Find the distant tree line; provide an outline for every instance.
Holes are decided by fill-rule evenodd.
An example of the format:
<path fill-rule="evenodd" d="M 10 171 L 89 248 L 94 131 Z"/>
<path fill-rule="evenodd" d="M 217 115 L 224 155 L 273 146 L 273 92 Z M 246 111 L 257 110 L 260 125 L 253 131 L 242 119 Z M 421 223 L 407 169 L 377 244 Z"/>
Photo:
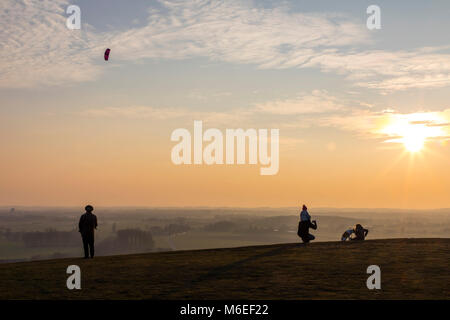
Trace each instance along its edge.
<path fill-rule="evenodd" d="M 150 227 L 149 230 L 153 235 L 160 236 L 165 236 L 183 233 L 189 231 L 191 228 L 186 224 L 181 223 L 179 224 L 171 224 L 164 226 L 166 227 L 154 226 Z"/>
<path fill-rule="evenodd" d="M 115 254 L 119 254 L 137 252 L 146 252 L 154 250 L 154 242 L 151 231 L 145 231 L 138 229 L 123 229 L 116 232 L 115 236 L 108 238 L 100 242 L 97 247 L 97 252 L 102 255 Z"/>
<path fill-rule="evenodd" d="M 14 242 L 18 242 L 22 241 L 27 248 L 42 247 L 57 247 L 78 246 L 80 243 L 80 237 L 77 231 L 58 231 L 54 229 L 48 229 L 45 231 L 21 232 L 12 232 L 8 229 L 4 230 L 0 230 L 0 237 L 8 241 Z"/>
<path fill-rule="evenodd" d="M 215 232 L 229 232 L 237 229 L 238 225 L 230 221 L 218 221 L 204 226 L 204 230 L 206 231 Z"/>

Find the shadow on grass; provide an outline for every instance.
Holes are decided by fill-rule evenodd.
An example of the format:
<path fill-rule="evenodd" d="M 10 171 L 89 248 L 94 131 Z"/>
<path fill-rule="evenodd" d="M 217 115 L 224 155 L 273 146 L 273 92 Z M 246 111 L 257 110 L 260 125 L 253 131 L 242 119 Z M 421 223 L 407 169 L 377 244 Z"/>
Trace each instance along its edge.
<path fill-rule="evenodd" d="M 277 255 L 288 249 L 299 247 L 305 247 L 309 245 L 301 243 L 299 244 L 283 245 L 274 249 L 258 254 L 218 267 L 212 269 L 208 272 L 194 279 L 185 282 L 184 287 L 193 288 L 200 285 L 204 282 L 210 280 L 214 280 L 221 275 L 226 273 L 233 269 L 237 268 L 251 262 L 264 258 Z M 172 290 L 160 294 L 160 299 L 172 292 Z"/>

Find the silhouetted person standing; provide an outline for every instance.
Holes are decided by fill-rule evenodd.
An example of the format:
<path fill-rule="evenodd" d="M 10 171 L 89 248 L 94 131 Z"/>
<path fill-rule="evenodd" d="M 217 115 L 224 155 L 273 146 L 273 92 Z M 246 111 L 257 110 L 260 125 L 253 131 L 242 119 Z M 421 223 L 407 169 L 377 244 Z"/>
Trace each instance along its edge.
<path fill-rule="evenodd" d="M 97 217 L 91 212 L 95 209 L 90 205 L 85 206 L 86 213 L 80 217 L 79 226 L 79 232 L 81 233 L 83 244 L 84 249 L 85 259 L 89 259 L 89 254 L 92 259 L 94 256 L 94 231 L 97 227 Z"/>

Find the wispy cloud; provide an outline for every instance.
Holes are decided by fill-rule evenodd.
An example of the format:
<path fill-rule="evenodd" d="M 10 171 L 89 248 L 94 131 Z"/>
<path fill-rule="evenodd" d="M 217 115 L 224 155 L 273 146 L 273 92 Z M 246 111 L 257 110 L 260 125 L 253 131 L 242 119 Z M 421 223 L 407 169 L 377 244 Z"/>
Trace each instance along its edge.
<path fill-rule="evenodd" d="M 233 108 L 223 111 L 194 111 L 183 107 L 169 108 L 157 108 L 150 106 L 130 106 L 114 107 L 92 108 L 86 109 L 80 113 L 84 116 L 88 116 L 112 118 L 123 118 L 136 119 L 141 118 L 164 119 L 202 119 L 205 121 L 210 121 L 219 122 L 223 124 L 232 125 L 238 120 L 248 122 L 251 120 L 256 120 L 261 121 L 263 117 L 271 116 L 272 119 L 274 115 L 284 118 L 292 118 L 292 116 L 299 116 L 319 114 L 328 114 L 339 111 L 344 111 L 349 108 L 336 97 L 324 90 L 314 90 L 311 92 L 303 92 L 298 94 L 296 98 L 281 100 L 273 100 L 262 103 L 254 104 L 244 108 Z M 195 98 L 198 99 L 197 95 L 203 98 L 203 94 L 197 92 Z"/>
<path fill-rule="evenodd" d="M 450 118 L 450 109 L 446 109 L 441 111 L 427 111 L 411 113 L 401 113 L 391 110 L 380 112 L 376 112 L 369 110 L 353 110 L 350 114 L 340 115 L 332 115 L 321 118 L 318 123 L 322 126 L 328 126 L 356 133 L 360 136 L 367 138 L 377 138 L 382 139 L 386 142 L 402 142 L 405 135 L 416 137 L 426 140 L 440 140 L 442 141 L 450 139 L 450 128 L 449 124 Z"/>
<path fill-rule="evenodd" d="M 175 118 L 185 117 L 189 114 L 188 110 L 183 109 L 179 108 L 157 108 L 146 106 L 130 106 L 126 107 L 112 107 L 98 108 L 88 109 L 81 112 L 81 115 L 87 116 L 100 117 L 113 118 L 117 117 L 122 118 L 136 119 L 149 118 L 161 120 Z"/>
<path fill-rule="evenodd" d="M 166 59 L 184 59 L 192 57 L 205 57 L 212 60 L 239 63 L 254 64 L 261 68 L 288 68 L 301 66 L 323 49 L 343 46 L 366 41 L 366 31 L 346 17 L 336 15 L 292 13 L 285 7 L 267 9 L 255 6 L 255 2 L 239 1 L 160 1 L 160 9 L 149 9 L 148 24 L 142 27 L 132 27 L 128 30 L 119 32 L 98 33 L 83 22 L 81 30 L 68 30 L 65 24 L 67 16 L 64 11 L 69 4 L 67 0 L 44 1 L 34 0 L 23 1 L 5 0 L 0 3 L 0 35 L 1 43 L 0 66 L 2 71 L 0 75 L 0 87 L 24 87 L 39 84 L 49 85 L 96 79 L 102 69 L 96 64 L 105 46 L 112 47 L 116 61 L 135 61 L 143 58 Z"/>
<path fill-rule="evenodd" d="M 335 72 L 347 75 L 348 79 L 352 81 L 358 86 L 376 89 L 387 92 L 412 88 L 442 87 L 450 85 L 450 54 L 444 53 L 449 47 L 444 47 L 440 48 L 423 48 L 413 51 L 377 51 L 353 53 L 335 53 L 319 55 L 311 59 L 308 66 L 317 66 L 328 72 Z"/>
<path fill-rule="evenodd" d="M 299 131 L 314 127 L 331 127 L 350 132 L 358 137 L 366 139 L 376 139 L 389 143 L 424 143 L 428 141 L 438 141 L 442 142 L 450 140 L 450 109 L 445 109 L 441 111 L 426 111 L 406 113 L 400 113 L 390 108 L 382 111 L 376 111 L 371 107 L 363 109 L 354 106 L 365 104 L 361 101 L 341 100 L 325 91 L 315 90 L 310 93 L 302 93 L 295 99 L 275 101 L 252 105 L 246 108 L 236 108 L 224 111 L 193 111 L 186 108 L 157 108 L 146 106 L 112 107 L 88 109 L 82 112 L 82 116 L 95 117 L 129 119 L 175 120 L 181 125 L 189 125 L 195 120 L 202 120 L 208 126 L 235 128 L 240 127 L 248 128 L 255 127 L 279 128 L 285 130 L 284 138 L 288 148 L 295 148 L 297 144 L 304 141 L 298 139 Z M 333 151 L 336 147 L 334 141 L 326 146 L 328 150 Z"/>
<path fill-rule="evenodd" d="M 191 122 L 194 120 L 201 120 L 210 124 L 219 125 L 226 125 L 235 124 L 240 121 L 245 121 L 251 115 L 250 111 L 241 109 L 231 112 L 209 111 L 193 111 L 186 108 L 179 107 L 175 108 L 157 108 L 149 106 L 126 106 L 122 107 L 90 108 L 80 112 L 79 115 L 87 117 L 116 118 L 135 120 L 136 119 L 166 120 L 171 119 L 177 119 L 186 123 Z"/>
<path fill-rule="evenodd" d="M 274 8 L 265 8 L 255 1 L 218 1 L 214 0 L 172 1 L 161 0 L 158 5 L 149 9 L 147 23 L 139 26 L 131 24 L 129 30 L 99 33 L 84 22 L 81 30 L 68 30 L 65 24 L 67 16 L 64 11 L 69 4 L 67 0 L 3 0 L 0 4 L 0 87 L 20 87 L 63 84 L 97 79 L 102 72 L 100 62 L 104 47 L 112 47 L 115 61 L 137 62 L 143 59 L 185 59 L 195 57 L 202 57 L 215 61 L 239 64 L 249 64 L 261 69 L 300 68 L 317 68 L 323 71 L 341 74 L 357 86 L 379 90 L 383 93 L 414 88 L 430 88 L 450 85 L 450 54 L 446 53 L 449 47 L 423 48 L 407 51 L 365 50 L 372 37 L 362 22 L 346 15 L 334 13 L 305 13 L 293 11 L 287 4 Z M 293 108 L 286 106 L 286 113 Z"/>
<path fill-rule="evenodd" d="M 111 40 L 117 48 L 117 57 L 125 60 L 147 58 L 182 59 L 201 56 L 213 60 L 244 64 L 252 64 L 263 69 L 303 68 L 316 67 L 325 72 L 331 72 L 345 75 L 355 85 L 379 90 L 384 93 L 412 88 L 442 87 L 450 85 L 450 55 L 445 53 L 447 46 L 431 48 L 427 47 L 409 51 L 366 50 L 362 49 L 371 39 L 364 25 L 348 16 L 331 13 L 306 13 L 292 12 L 286 5 L 273 9 L 267 9 L 255 6 L 255 2 L 245 1 L 226 2 L 218 1 L 199 0 L 190 2 L 182 1 L 162 1 L 163 10 L 150 10 L 149 24 L 141 28 L 114 35 Z"/>
<path fill-rule="evenodd" d="M 187 94 L 187 98 L 199 101 L 209 101 L 213 99 L 217 100 L 221 98 L 231 96 L 232 94 L 231 92 L 225 91 L 221 91 L 211 92 L 205 93 L 200 90 L 194 90 L 190 92 Z"/>
<path fill-rule="evenodd" d="M 92 32 L 66 29 L 66 18 L 64 10 L 68 6 L 68 2 L 64 0 L 24 0 L 20 1 L 12 0 L 2 0 L 0 6 L 0 87 L 30 87 L 38 84 L 51 85 L 66 83 L 89 81 L 96 78 L 102 72 L 92 61 L 93 52 L 100 50 L 92 47 L 89 43 L 96 43 L 92 39 Z"/>
<path fill-rule="evenodd" d="M 199 0 L 197 1 L 159 1 L 164 5 L 162 10 L 150 10 L 149 22 L 147 26 L 131 30 L 114 36 L 112 41 L 117 49 L 116 55 L 121 59 L 152 58 L 162 58 L 181 59 L 194 56 L 203 56 L 220 61 L 255 64 L 262 68 L 284 68 L 301 66 L 323 49 L 350 45 L 367 41 L 367 31 L 347 17 L 331 14 L 320 14 L 291 12 L 287 7 L 268 9 L 255 6 L 256 2 L 244 1 L 213 1 Z"/>
<path fill-rule="evenodd" d="M 292 99 L 270 101 L 262 104 L 257 104 L 254 108 L 255 112 L 267 113 L 281 115 L 290 115 L 309 114 L 333 112 L 346 109 L 346 106 L 341 103 L 339 99 L 331 95 L 327 92 L 323 90 L 314 90 L 310 93 L 306 94 L 304 93 Z"/>

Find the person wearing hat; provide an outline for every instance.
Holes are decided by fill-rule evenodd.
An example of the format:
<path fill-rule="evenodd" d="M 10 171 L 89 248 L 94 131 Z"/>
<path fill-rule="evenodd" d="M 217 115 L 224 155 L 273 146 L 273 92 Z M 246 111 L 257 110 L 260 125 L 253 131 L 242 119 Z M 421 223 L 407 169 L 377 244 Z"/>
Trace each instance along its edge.
<path fill-rule="evenodd" d="M 80 217 L 79 224 L 79 231 L 81 234 L 83 243 L 84 253 L 84 258 L 86 259 L 90 258 L 94 258 L 94 231 L 97 227 L 97 217 L 91 212 L 95 209 L 90 205 L 85 206 L 85 213 Z"/>
<path fill-rule="evenodd" d="M 302 240 L 304 243 L 308 243 L 310 241 L 316 239 L 313 235 L 309 233 L 309 228 L 311 228 L 315 230 L 317 229 L 317 224 L 315 220 L 314 219 L 311 223 L 311 217 L 308 212 L 307 209 L 306 205 L 303 205 L 302 210 L 300 214 L 300 221 L 298 227 L 298 235 Z"/>

